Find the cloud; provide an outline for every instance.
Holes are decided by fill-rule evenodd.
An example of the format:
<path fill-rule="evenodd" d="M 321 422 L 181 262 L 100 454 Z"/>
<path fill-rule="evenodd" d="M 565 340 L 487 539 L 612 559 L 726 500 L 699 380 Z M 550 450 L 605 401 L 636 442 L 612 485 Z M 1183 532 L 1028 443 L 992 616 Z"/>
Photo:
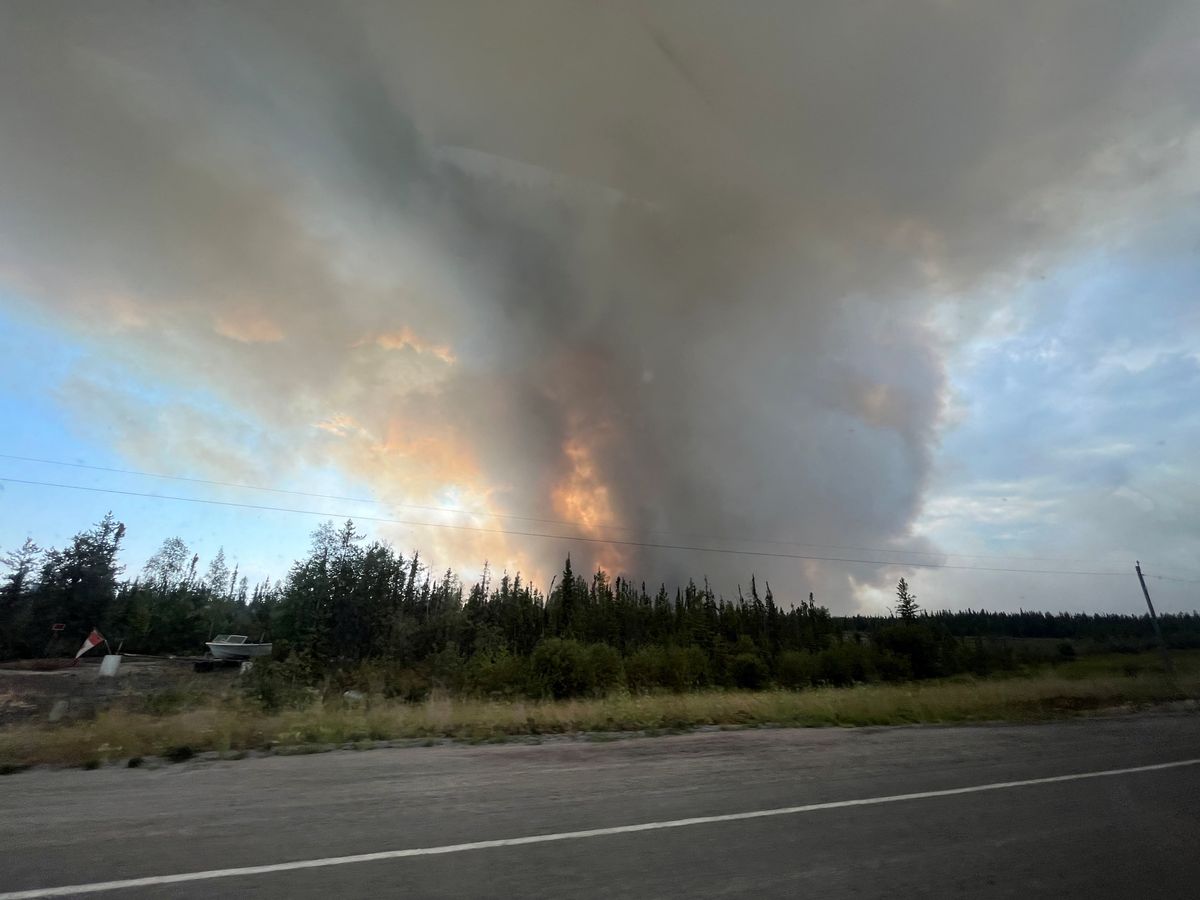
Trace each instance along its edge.
<path fill-rule="evenodd" d="M 275 343 L 283 340 L 285 336 L 284 331 L 277 323 L 262 315 L 249 310 L 239 310 L 217 316 L 214 326 L 214 331 L 221 336 L 244 343 Z"/>
<path fill-rule="evenodd" d="M 406 325 L 397 330 L 382 333 L 374 337 L 371 342 L 385 350 L 410 350 L 418 354 L 428 354 L 450 366 L 457 361 L 453 351 L 448 345 L 431 343 L 419 337 Z M 362 345 L 363 341 L 358 344 Z"/>
<path fill-rule="evenodd" d="M 1039 283 L 1025 296 L 1011 299 L 1022 326 L 999 337 L 990 333 L 961 347 L 956 389 L 971 411 L 943 435 L 943 467 L 934 479 L 916 529 L 942 547 L 958 542 L 958 551 L 1031 557 L 1036 565 L 1119 572 L 1116 579 L 1067 579 L 1049 596 L 1057 608 L 1138 611 L 1140 592 L 1131 576 L 1134 559 L 1156 574 L 1197 578 L 1195 549 L 1200 543 L 1200 483 L 1190 476 L 1194 446 L 1200 443 L 1200 415 L 1192 398 L 1200 391 L 1200 367 L 1190 349 L 1200 340 L 1200 324 L 1190 312 L 1200 267 L 1193 254 L 1171 255 L 1169 265 L 1160 256 L 1164 243 L 1157 224 Z M 1195 608 L 1194 584 L 1166 582 L 1153 584 L 1159 606 L 1174 610 Z M 1163 204 L 1177 228 L 1189 219 Z"/>
<path fill-rule="evenodd" d="M 527 2 L 460 9 L 438 3 L 157 6 L 106 4 L 104 12 L 28 2 L 5 4 L 0 68 L 0 275 L 58 321 L 154 379 L 181 389 L 198 382 L 250 424 L 268 473 L 333 462 L 396 505 L 456 499 L 483 512 L 576 519 L 597 535 L 601 520 L 633 529 L 874 546 L 928 546 L 911 534 L 932 477 L 950 401 L 947 365 L 998 305 L 979 299 L 1068 252 L 1082 225 L 1119 220 L 1124 187 L 1175 173 L 1196 102 L 1185 92 L 1197 17 L 1187 3 L 1025 5 L 1014 7 L 759 4 L 753 13 L 724 4 L 587 5 Z M 428 539 L 455 564 L 484 555 L 550 569 L 566 547 L 559 543 L 430 532 Z M 653 578 L 708 571 L 731 586 L 753 563 L 627 548 L 618 564 Z M 116 440 L 132 458 L 165 469 L 192 462 L 185 441 L 168 453 L 145 422 L 129 418 Z M 775 565 L 772 574 L 833 591 L 850 589 L 844 569 Z M 127 327 L 113 330 L 109 297 L 124 297 Z M 196 446 L 212 446 L 220 431 L 198 417 Z"/>

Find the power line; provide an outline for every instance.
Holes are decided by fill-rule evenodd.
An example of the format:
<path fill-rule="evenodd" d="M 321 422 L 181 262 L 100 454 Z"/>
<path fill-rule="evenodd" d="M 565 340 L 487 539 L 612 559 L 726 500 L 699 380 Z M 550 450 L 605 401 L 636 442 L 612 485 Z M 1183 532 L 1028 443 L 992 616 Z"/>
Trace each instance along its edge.
<path fill-rule="evenodd" d="M 1160 580 L 1181 583 L 1193 583 L 1200 584 L 1200 579 L 1186 578 L 1177 577 L 1165 575 L 1155 575 L 1148 572 L 1143 572 L 1144 577 L 1153 578 Z"/>
<path fill-rule="evenodd" d="M 948 558 L 1002 560 L 1032 562 L 1088 563 L 1094 560 L 1079 558 L 1016 556 L 977 554 L 961 554 L 852 545 L 829 545 L 759 538 L 659 531 L 608 523 L 600 523 L 594 527 L 646 536 L 673 537 L 691 540 L 720 541 L 790 547 L 804 547 L 821 550 L 879 553 Z M 0 453 L 0 459 L 5 459 L 127 475 L 304 497 L 378 505 L 385 502 L 374 498 L 360 498 L 185 476 L 111 467 L 38 457 Z M 590 526 L 574 521 L 437 506 L 397 503 L 388 501 L 386 505 L 398 508 L 555 525 L 583 530 Z"/>
<path fill-rule="evenodd" d="M 1119 577 L 1128 576 L 1125 572 L 1012 568 L 1008 567 L 966 566 L 899 560 L 880 560 L 810 555 L 659 543 L 490 528 L 446 523 L 422 522 L 381 517 L 344 515 L 344 517 L 361 521 L 417 527 L 441 528 L 481 533 L 650 549 L 720 554 L 764 558 L 773 558 L 882 566 L 895 565 L 913 568 L 940 569 L 979 572 L 1050 575 Z M 163 495 L 117 489 L 12 478 L 0 475 L 0 482 L 181 502 L 332 518 L 343 518 L 339 513 L 270 506 L 200 498 Z"/>
<path fill-rule="evenodd" d="M 143 471 L 37 457 L 0 453 L 0 458 L 20 461 L 136 476 L 180 481 L 199 484 L 245 489 L 274 493 L 361 503 L 379 503 L 374 499 L 362 498 L 285 489 L 249 484 L 206 479 L 179 475 L 147 472 Z"/>

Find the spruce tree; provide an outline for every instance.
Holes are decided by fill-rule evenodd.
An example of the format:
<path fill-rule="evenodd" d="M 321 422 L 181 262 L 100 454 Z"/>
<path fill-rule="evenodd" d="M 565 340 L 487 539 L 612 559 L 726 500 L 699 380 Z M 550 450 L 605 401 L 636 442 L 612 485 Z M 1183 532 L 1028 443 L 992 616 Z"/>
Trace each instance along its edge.
<path fill-rule="evenodd" d="M 897 594 L 898 600 L 895 610 L 897 615 L 906 622 L 911 622 L 915 620 L 919 607 L 916 601 L 916 595 L 909 592 L 909 588 L 905 578 L 900 578 L 897 587 Z"/>

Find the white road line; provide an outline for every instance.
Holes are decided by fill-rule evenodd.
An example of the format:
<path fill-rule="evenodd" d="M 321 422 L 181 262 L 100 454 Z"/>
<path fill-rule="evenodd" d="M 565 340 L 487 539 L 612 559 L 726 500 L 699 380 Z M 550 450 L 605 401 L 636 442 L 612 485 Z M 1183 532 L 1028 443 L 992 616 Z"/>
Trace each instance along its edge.
<path fill-rule="evenodd" d="M 1157 764 L 921 792 L 689 818 L 674 820 L 429 847 L 404 849 L 345 856 L 302 860 L 273 864 L 201 871 L 0 893 L 0 900 L 29 900 L 207 880 L 425 856 L 580 839 L 806 813 L 818 811 L 969 794 L 1031 786 L 1166 770 L 1200 764 L 1199 758 Z"/>

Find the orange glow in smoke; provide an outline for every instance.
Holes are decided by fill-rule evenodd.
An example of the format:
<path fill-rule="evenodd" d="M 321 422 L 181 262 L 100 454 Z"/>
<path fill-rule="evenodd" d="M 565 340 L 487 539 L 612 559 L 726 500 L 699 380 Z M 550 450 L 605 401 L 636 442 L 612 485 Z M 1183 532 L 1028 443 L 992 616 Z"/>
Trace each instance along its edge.
<path fill-rule="evenodd" d="M 609 495 L 609 489 L 604 483 L 588 446 L 577 438 L 570 438 L 563 444 L 563 452 L 571 466 L 571 472 L 552 492 L 552 499 L 556 512 L 569 522 L 578 523 L 585 535 L 595 538 L 604 536 L 605 526 L 615 525 L 616 517 Z M 595 545 L 597 549 L 595 556 L 596 564 L 611 574 L 619 573 L 623 570 L 624 556 L 620 548 L 609 545 Z"/>
<path fill-rule="evenodd" d="M 481 475 L 476 461 L 464 442 L 457 441 L 452 434 L 433 434 L 426 425 L 419 433 L 412 430 L 404 422 L 394 421 L 388 424 L 385 439 L 372 447 L 372 454 L 380 463 L 402 462 L 405 468 L 414 474 L 419 473 L 421 483 L 439 485 L 474 485 L 480 481 Z"/>
<path fill-rule="evenodd" d="M 386 350 L 400 350 L 409 349 L 419 354 L 432 356 L 449 365 L 456 363 L 456 357 L 453 351 L 448 345 L 431 343 L 420 337 L 408 325 L 397 330 L 380 334 L 372 340 L 375 345 Z"/>
<path fill-rule="evenodd" d="M 243 343 L 275 343 L 283 340 L 285 335 L 280 325 L 262 313 L 247 309 L 228 312 L 217 316 L 213 326 L 216 333 L 229 339 Z"/>

